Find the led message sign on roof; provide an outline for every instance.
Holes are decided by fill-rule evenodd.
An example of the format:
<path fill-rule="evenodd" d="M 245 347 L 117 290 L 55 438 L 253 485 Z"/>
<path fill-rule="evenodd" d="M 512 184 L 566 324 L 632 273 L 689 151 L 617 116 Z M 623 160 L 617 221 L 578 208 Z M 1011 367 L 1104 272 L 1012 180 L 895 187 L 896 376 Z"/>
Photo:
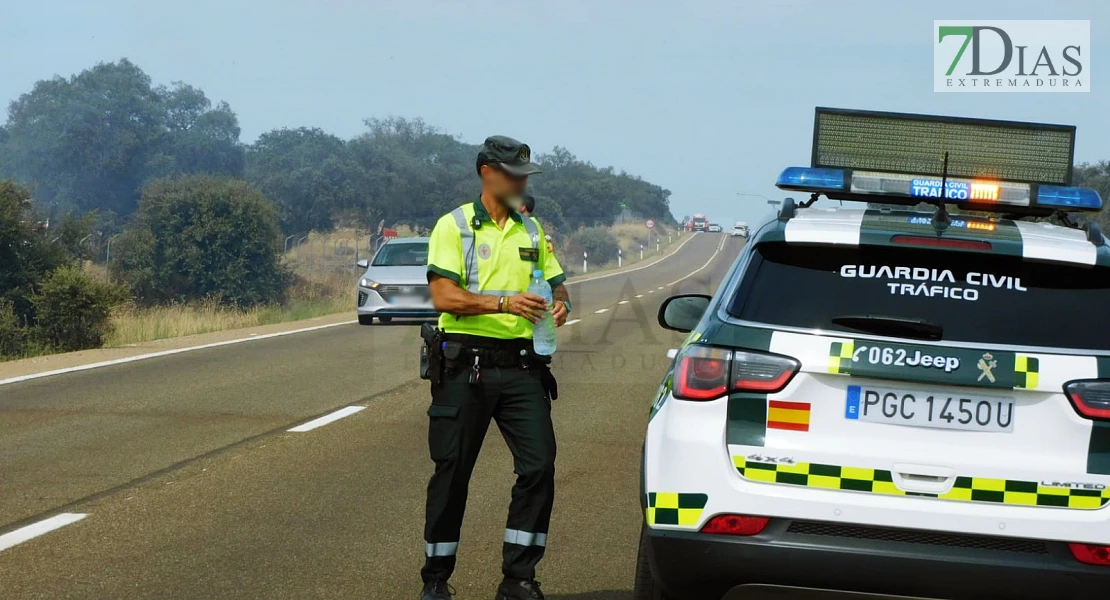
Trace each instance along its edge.
<path fill-rule="evenodd" d="M 948 176 L 955 178 L 1066 185 L 1070 184 L 1075 132 L 1075 126 L 1054 125 L 822 108 L 816 108 L 812 160 L 812 167 L 848 169 L 942 177 L 944 154 L 948 153 Z"/>

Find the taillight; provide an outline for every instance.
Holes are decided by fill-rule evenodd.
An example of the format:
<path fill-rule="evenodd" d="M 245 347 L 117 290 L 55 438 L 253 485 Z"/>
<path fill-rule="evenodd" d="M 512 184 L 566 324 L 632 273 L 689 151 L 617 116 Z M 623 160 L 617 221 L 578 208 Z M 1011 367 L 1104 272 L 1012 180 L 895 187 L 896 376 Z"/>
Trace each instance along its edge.
<path fill-rule="evenodd" d="M 1064 390 L 1075 409 L 1081 416 L 1092 419 L 1110 419 L 1110 380 L 1077 380 L 1065 383 Z"/>
<path fill-rule="evenodd" d="M 1075 559 L 1086 564 L 1102 566 L 1110 566 L 1110 546 L 1078 543 L 1070 543 L 1069 547 Z"/>
<path fill-rule="evenodd" d="M 676 375 L 673 393 L 676 398 L 688 400 L 710 400 L 718 398 L 730 392 L 749 391 L 771 393 L 783 389 L 798 371 L 800 363 L 792 358 L 775 354 L 727 349 L 701 345 L 686 346 L 677 357 Z"/>
<path fill-rule="evenodd" d="M 796 373 L 800 365 L 797 360 L 785 356 L 744 351 L 734 351 L 732 358 L 732 391 L 742 391 L 775 392 L 783 389 Z"/>
<path fill-rule="evenodd" d="M 726 393 L 728 386 L 729 365 L 732 353 L 728 350 L 706 346 L 688 346 L 679 356 L 676 370 L 675 397 L 692 400 L 707 400 L 719 397 Z"/>
<path fill-rule="evenodd" d="M 701 533 L 746 536 L 756 535 L 762 532 L 771 520 L 765 517 L 726 514 L 715 516 L 708 520 L 701 529 Z"/>
<path fill-rule="evenodd" d="M 984 241 L 964 240 L 922 236 L 896 235 L 891 237 L 891 242 L 895 244 L 917 246 L 935 247 L 968 250 L 979 250 L 988 251 L 992 249 L 991 243 Z"/>

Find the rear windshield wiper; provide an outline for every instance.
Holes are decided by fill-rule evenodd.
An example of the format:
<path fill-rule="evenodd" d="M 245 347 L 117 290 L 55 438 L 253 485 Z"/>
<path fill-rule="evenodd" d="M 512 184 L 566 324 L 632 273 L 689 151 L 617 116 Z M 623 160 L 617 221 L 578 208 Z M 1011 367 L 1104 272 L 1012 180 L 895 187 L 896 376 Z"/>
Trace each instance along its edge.
<path fill-rule="evenodd" d="M 846 315 L 832 318 L 831 322 L 836 325 L 860 331 L 882 335 L 891 335 L 926 340 L 938 340 L 942 339 L 943 330 L 942 326 L 920 319 L 901 317 L 873 315 Z"/>

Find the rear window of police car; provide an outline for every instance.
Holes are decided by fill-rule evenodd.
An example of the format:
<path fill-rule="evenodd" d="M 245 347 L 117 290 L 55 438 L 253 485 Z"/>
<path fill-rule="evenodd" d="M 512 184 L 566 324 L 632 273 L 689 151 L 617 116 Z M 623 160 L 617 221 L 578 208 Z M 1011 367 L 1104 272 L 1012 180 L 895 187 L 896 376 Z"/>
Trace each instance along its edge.
<path fill-rule="evenodd" d="M 827 246 L 766 243 L 754 249 L 752 258 L 728 310 L 733 317 L 766 324 L 855 333 L 859 332 L 831 323 L 835 317 L 862 315 L 922 319 L 943 328 L 942 340 L 1075 349 L 1110 350 L 1110 269 L 1053 263 L 1028 262 L 1016 257 L 932 249 L 862 246 Z"/>

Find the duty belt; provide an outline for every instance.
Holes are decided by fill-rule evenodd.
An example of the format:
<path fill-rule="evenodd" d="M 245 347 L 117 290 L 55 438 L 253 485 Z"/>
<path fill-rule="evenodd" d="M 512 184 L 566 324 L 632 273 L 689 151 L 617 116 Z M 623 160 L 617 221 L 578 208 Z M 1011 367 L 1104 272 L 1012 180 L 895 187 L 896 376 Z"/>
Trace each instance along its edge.
<path fill-rule="evenodd" d="M 518 355 L 520 350 L 532 351 L 533 345 L 531 339 L 525 338 L 502 339 L 466 334 L 445 333 L 442 338 L 446 341 L 459 342 L 464 348 L 509 352 Z"/>
<path fill-rule="evenodd" d="M 455 342 L 461 346 L 463 354 L 470 357 L 478 357 L 480 365 L 492 367 L 510 368 L 515 367 L 528 368 L 537 360 L 533 350 L 532 340 L 526 338 L 500 339 L 464 334 L 445 334 L 444 339 L 448 342 Z M 463 364 L 469 364 L 470 360 L 465 360 Z"/>

